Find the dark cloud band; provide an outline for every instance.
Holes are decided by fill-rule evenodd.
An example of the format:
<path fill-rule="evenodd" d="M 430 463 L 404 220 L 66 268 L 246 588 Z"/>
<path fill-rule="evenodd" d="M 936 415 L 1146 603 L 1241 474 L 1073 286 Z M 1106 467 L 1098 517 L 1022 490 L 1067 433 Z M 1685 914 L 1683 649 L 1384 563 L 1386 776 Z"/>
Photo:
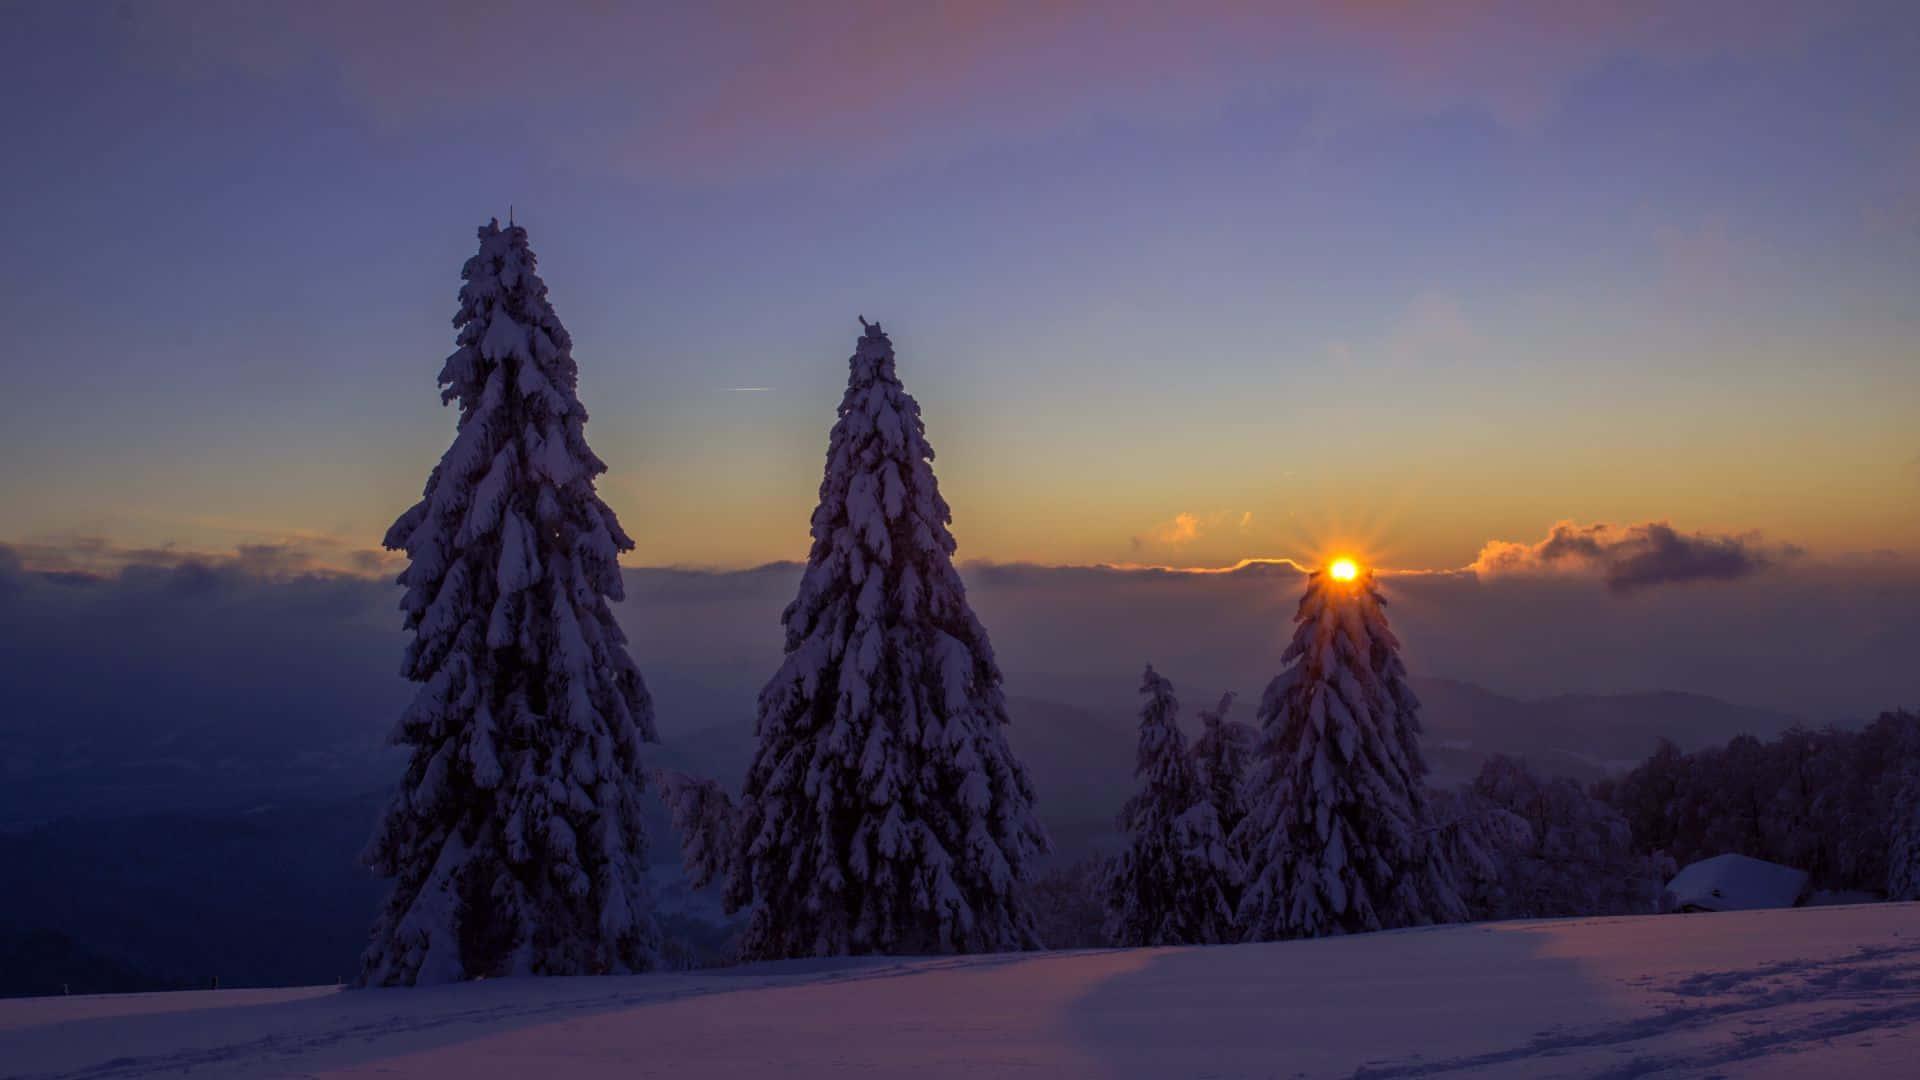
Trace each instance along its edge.
<path fill-rule="evenodd" d="M 1664 521 L 1621 526 L 1603 523 L 1583 526 L 1569 520 L 1556 524 L 1545 539 L 1531 545 L 1496 540 L 1484 546 L 1472 569 L 1483 578 L 1570 573 L 1597 575 L 1611 591 L 1626 592 L 1655 586 L 1698 581 L 1731 581 L 1749 577 L 1782 560 L 1798 556 L 1799 550 L 1790 546 L 1765 546 L 1756 534 L 1683 534 Z"/>

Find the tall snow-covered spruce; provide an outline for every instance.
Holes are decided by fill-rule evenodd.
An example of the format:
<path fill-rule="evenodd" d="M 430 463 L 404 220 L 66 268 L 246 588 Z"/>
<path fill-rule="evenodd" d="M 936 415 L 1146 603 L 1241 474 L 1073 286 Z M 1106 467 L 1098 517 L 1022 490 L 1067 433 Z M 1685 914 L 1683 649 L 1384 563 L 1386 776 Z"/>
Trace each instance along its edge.
<path fill-rule="evenodd" d="M 1348 566 L 1346 580 L 1326 571 L 1312 573 L 1295 617 L 1296 630 L 1282 661 L 1290 665 L 1269 684 L 1261 703 L 1262 743 L 1249 783 L 1248 814 L 1233 837 L 1248 865 L 1238 913 L 1245 935 L 1252 940 L 1319 936 L 1461 920 L 1466 915 L 1452 872 L 1440 845 L 1423 783 L 1426 767 L 1418 743 L 1418 702 L 1410 688 L 1371 573 Z"/>
<path fill-rule="evenodd" d="M 421 686 L 392 735 L 411 752 L 405 774 L 366 851 L 367 864 L 395 882 L 363 961 L 362 982 L 374 985 L 425 983 L 499 975 L 633 972 L 655 967 L 660 946 L 647 882 L 640 743 L 656 739 L 650 697 L 607 602 L 623 597 L 618 554 L 634 546 L 593 486 L 606 467 L 585 442 L 571 339 L 548 304 L 523 227 L 481 227 L 479 252 L 463 267 L 456 348 L 439 375 L 443 402 L 458 402 L 457 435 L 428 480 L 421 500 L 393 523 L 384 544 L 407 552 L 402 609 L 412 637 L 401 670 Z"/>
<path fill-rule="evenodd" d="M 1140 691 L 1146 698 L 1141 714 L 1136 773 L 1142 787 L 1124 806 L 1118 824 L 1128 846 L 1114 859 L 1107 884 L 1107 934 L 1114 943 L 1125 947 L 1218 943 L 1232 940 L 1234 916 L 1229 897 L 1233 869 L 1212 800 L 1197 771 L 1177 722 L 1179 706 L 1170 683 L 1148 666 L 1144 672 Z"/>
<path fill-rule="evenodd" d="M 1034 922 L 1017 889 L 1030 856 L 1048 850 L 1027 773 L 1008 748 L 1001 677 L 985 630 L 971 611 L 954 565 L 949 508 L 938 491 L 918 406 L 897 378 L 893 346 L 879 325 L 862 322 L 865 330 L 850 361 L 850 378 L 830 438 L 808 564 L 795 599 L 784 612 L 785 659 L 760 694 L 756 749 L 738 803 L 727 903 L 732 910 L 752 906 L 739 951 L 745 960 L 856 953 L 941 953 L 999 951 L 1039 947 Z"/>

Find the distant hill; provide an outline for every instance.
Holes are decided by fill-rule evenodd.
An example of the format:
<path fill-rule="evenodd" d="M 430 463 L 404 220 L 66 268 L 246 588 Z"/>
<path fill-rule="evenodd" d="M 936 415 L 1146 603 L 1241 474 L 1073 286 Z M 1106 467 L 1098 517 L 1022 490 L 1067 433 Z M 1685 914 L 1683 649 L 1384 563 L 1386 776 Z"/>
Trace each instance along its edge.
<path fill-rule="evenodd" d="M 134 973 L 66 935 L 44 930 L 17 932 L 0 930 L 0 997 L 141 992 L 184 988 L 190 984 L 176 983 Z"/>
<path fill-rule="evenodd" d="M 0 838 L 0 931 L 35 961 L 21 976 L 36 983 L 92 984 L 203 985 L 214 975 L 229 987 L 329 982 L 354 976 L 384 886 L 357 862 L 384 796 L 370 794 L 350 800 L 247 812 L 158 814 L 127 818 L 69 820 Z"/>
<path fill-rule="evenodd" d="M 396 677 L 366 680 L 353 708 L 329 714 L 297 693 L 274 699 L 267 690 L 224 690 L 193 716 L 118 711 L 108 703 L 78 695 L 74 701 L 7 700 L 4 677 L 0 675 L 0 832 L 72 817 L 120 817 L 164 812 L 207 813 L 266 803 L 319 802 L 343 798 L 391 783 L 403 767 L 405 756 L 386 740 L 413 687 Z M 648 676 L 658 715 L 679 730 L 750 730 L 752 694 L 737 687 L 719 689 L 670 674 Z M 185 693 L 177 686 L 155 695 Z"/>
<path fill-rule="evenodd" d="M 1608 695 L 1564 695 L 1532 700 L 1513 699 L 1465 682 L 1417 676 L 1412 683 L 1421 700 L 1425 744 L 1435 783 L 1444 785 L 1468 780 L 1487 756 L 1496 752 L 1525 758 L 1542 772 L 1589 781 L 1631 768 L 1651 754 L 1663 737 L 1686 750 L 1722 743 L 1742 733 L 1768 738 L 1796 724 L 1798 718 L 1785 713 L 1739 706 L 1701 695 L 1675 692 L 1654 692 Z"/>
<path fill-rule="evenodd" d="M 1066 704 L 1013 696 L 1008 702 L 1010 720 L 1009 739 L 1017 755 L 1026 763 L 1038 794 L 1038 812 L 1064 854 L 1076 854 L 1087 846 L 1087 837 L 1107 833 L 1131 783 L 1135 752 L 1134 717 L 1105 716 Z M 717 779 L 731 791 L 737 791 L 752 752 L 751 722 L 702 729 L 667 740 L 651 753 L 651 759 L 664 767 Z"/>

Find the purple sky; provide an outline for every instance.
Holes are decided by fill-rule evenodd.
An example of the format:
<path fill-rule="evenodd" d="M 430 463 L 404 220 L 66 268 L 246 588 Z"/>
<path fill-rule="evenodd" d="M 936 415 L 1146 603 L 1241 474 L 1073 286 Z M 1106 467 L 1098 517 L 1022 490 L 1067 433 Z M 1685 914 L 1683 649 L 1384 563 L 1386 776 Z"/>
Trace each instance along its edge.
<path fill-rule="evenodd" d="M 799 555 L 858 314 L 885 320 L 927 418 L 964 558 L 1217 565 L 1353 546 L 1396 567 L 1460 568 L 1495 540 L 1543 551 L 1561 520 L 1624 537 L 1651 521 L 1790 559 L 1918 552 L 1920 492 L 1920 6 L 1900 3 L 1454 4 L 1063 3 L 586 5 L 205 3 L 18 4 L 3 12 L 10 60 L 0 71 L 9 257 L 0 268 L 0 313 L 10 331 L 0 417 L 0 541 L 25 551 L 294 544 L 345 567 L 415 495 L 452 429 L 433 388 L 474 226 L 515 206 L 574 339 L 606 494 L 640 544 L 632 564 L 738 566 Z"/>

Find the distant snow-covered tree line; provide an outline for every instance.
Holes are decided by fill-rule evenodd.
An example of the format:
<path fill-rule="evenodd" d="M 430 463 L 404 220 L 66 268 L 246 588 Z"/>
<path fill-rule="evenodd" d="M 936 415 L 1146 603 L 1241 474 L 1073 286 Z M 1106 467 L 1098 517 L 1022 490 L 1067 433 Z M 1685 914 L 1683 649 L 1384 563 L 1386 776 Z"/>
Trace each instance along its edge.
<path fill-rule="evenodd" d="M 1888 711 L 1860 730 L 1794 728 L 1769 741 L 1742 735 L 1721 746 L 1684 753 L 1669 742 L 1628 775 L 1599 783 L 1595 791 L 1625 816 L 1639 851 L 1665 854 L 1682 864 L 1726 851 L 1803 868 L 1814 889 L 1882 895 L 1892 899 L 1920 899 L 1920 714 Z"/>
<path fill-rule="evenodd" d="M 1920 900 L 1920 714 L 1894 710 L 1858 731 L 1792 729 L 1769 742 L 1743 735 L 1724 745 L 1684 754 L 1668 741 L 1634 771 L 1585 787 L 1571 778 L 1542 776 L 1523 760 L 1494 754 L 1471 783 L 1430 793 L 1433 821 L 1468 915 L 1473 920 L 1648 913 L 1665 910 L 1664 886 L 1681 865 L 1731 851 L 1807 870 L 1812 889 L 1892 900 Z M 1056 899 L 1070 875 L 1048 880 L 1049 920 L 1068 908 Z M 1124 935 L 1081 936 L 1081 944 L 1126 944 Z"/>

